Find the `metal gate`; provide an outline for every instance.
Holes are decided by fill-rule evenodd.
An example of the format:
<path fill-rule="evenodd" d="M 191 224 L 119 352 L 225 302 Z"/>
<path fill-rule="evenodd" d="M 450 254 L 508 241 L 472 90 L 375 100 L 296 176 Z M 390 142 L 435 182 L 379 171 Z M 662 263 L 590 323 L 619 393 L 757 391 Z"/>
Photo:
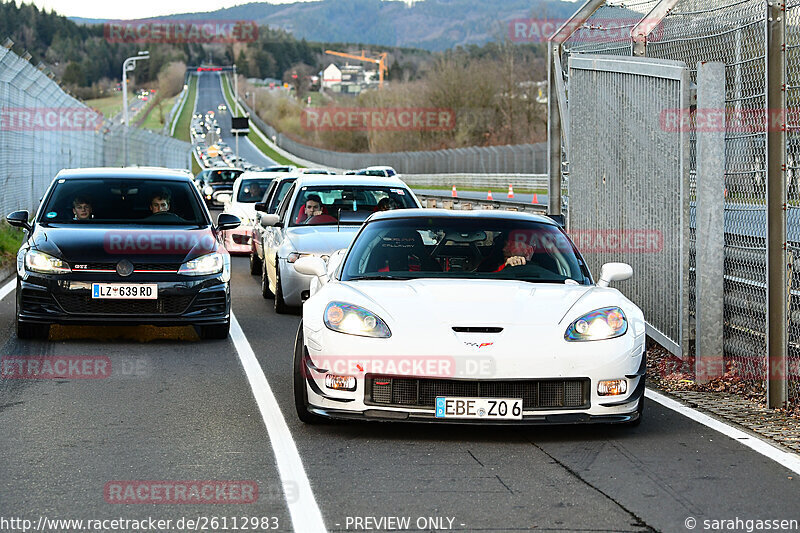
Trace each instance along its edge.
<path fill-rule="evenodd" d="M 569 230 L 595 277 L 599 276 L 600 268 L 605 262 L 626 262 L 634 268 L 634 278 L 616 285 L 626 296 L 642 308 L 648 324 L 648 334 L 680 357 L 688 349 L 689 327 L 689 128 L 680 127 L 680 120 L 689 114 L 689 74 L 686 64 L 678 61 L 603 55 L 573 55 L 569 56 L 568 94 L 569 150 Z"/>

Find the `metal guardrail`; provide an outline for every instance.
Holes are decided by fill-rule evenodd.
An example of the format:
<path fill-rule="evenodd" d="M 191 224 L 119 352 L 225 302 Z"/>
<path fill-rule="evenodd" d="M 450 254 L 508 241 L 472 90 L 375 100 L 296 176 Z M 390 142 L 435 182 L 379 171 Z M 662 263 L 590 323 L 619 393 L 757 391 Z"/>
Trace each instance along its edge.
<path fill-rule="evenodd" d="M 417 197 L 426 208 L 440 208 L 458 210 L 504 210 L 533 213 L 538 214 L 547 214 L 547 205 L 541 204 L 529 204 L 518 202 L 474 199 L 464 199 L 441 195 L 417 194 L 415 193 Z"/>
<path fill-rule="evenodd" d="M 402 174 L 401 178 L 410 186 L 418 187 L 435 186 L 481 188 L 494 189 L 498 191 L 505 190 L 510 184 L 516 189 L 547 189 L 548 183 L 548 178 L 546 174 L 501 174 L 449 173 L 447 174 Z"/>

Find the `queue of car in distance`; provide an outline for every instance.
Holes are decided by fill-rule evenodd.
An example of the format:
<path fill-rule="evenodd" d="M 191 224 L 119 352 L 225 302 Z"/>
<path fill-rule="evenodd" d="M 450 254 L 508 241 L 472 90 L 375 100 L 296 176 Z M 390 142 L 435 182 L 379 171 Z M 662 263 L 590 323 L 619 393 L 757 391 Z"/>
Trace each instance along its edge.
<path fill-rule="evenodd" d="M 262 213 L 253 235 L 253 248 L 251 255 L 251 273 L 261 273 L 262 296 L 274 299 L 274 310 L 281 314 L 300 306 L 308 291 L 311 277 L 298 272 L 290 267 L 299 257 L 312 256 L 326 259 L 337 249 L 345 248 L 367 218 L 380 209 L 421 207 L 419 201 L 407 185 L 398 178 L 376 178 L 361 176 L 324 175 L 307 174 L 297 176 L 274 213 L 270 213 L 267 203 L 255 203 L 255 209 Z M 252 265 L 256 260 L 260 260 L 260 268 Z M 307 214 L 306 207 L 311 209 Z"/>
<path fill-rule="evenodd" d="M 622 263 L 604 264 L 596 284 L 582 257 L 561 227 L 546 217 L 515 212 L 409 209 L 375 213 L 365 222 L 348 248 L 331 254 L 327 262 L 315 255 L 300 256 L 292 265 L 296 271 L 312 278 L 297 334 L 294 358 L 294 393 L 297 416 L 308 424 L 327 418 L 394 421 L 518 424 L 615 423 L 638 425 L 643 413 L 645 378 L 645 324 L 641 309 L 608 284 L 630 278 L 633 269 Z"/>
<path fill-rule="evenodd" d="M 8 224 L 26 229 L 26 236 L 17 254 L 16 325 L 18 338 L 47 338 L 51 324 L 194 325 L 202 339 L 226 339 L 230 326 L 230 257 L 222 241 L 222 232 L 237 228 L 241 220 L 231 214 L 220 214 L 215 223 L 192 180 L 184 171 L 149 168 L 95 168 L 62 170 L 53 179 L 32 219 L 27 211 L 17 211 L 7 215 Z"/>

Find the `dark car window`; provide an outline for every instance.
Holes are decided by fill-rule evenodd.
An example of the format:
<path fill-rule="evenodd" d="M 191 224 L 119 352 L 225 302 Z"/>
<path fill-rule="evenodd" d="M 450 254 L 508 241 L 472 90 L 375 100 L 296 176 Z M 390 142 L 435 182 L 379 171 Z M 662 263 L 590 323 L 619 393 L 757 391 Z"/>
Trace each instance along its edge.
<path fill-rule="evenodd" d="M 524 220 L 485 218 L 481 219 L 448 217 L 430 218 L 415 217 L 403 219 L 378 220 L 368 224 L 357 237 L 343 267 L 343 280 L 363 278 L 454 278 L 499 279 L 561 283 L 568 279 L 587 284 L 588 273 L 570 240 L 561 229 L 553 225 Z M 516 264 L 518 258 L 524 258 L 523 264 Z"/>
<path fill-rule="evenodd" d="M 243 170 L 225 169 L 218 170 L 212 170 L 205 180 L 211 183 L 233 183 L 243 172 Z"/>
<path fill-rule="evenodd" d="M 289 204 L 291 203 L 291 199 L 292 195 L 288 193 L 294 191 L 294 183 L 292 183 L 287 193 L 281 201 L 277 209 L 277 213 L 280 220 L 283 220 L 286 213 L 288 209 Z"/>
<path fill-rule="evenodd" d="M 241 181 L 236 201 L 243 203 L 253 203 L 261 201 L 264 197 L 267 189 L 272 180 L 268 178 L 248 178 Z"/>
<path fill-rule="evenodd" d="M 315 186 L 305 187 L 299 192 L 290 221 L 290 225 L 314 225 L 335 224 L 339 223 L 339 214 L 344 211 L 360 212 L 367 216 L 373 212 L 384 210 L 418 207 L 408 190 L 400 187 L 356 186 L 349 185 L 345 186 L 333 185 L 335 186 Z M 306 213 L 305 204 L 310 201 L 321 202 L 321 213 L 312 216 Z"/>
<path fill-rule="evenodd" d="M 208 222 L 193 185 L 187 181 L 148 179 L 85 178 L 81 179 L 57 180 L 39 219 L 41 224 L 58 223 L 83 223 L 204 225 Z M 164 212 L 154 213 L 151 207 L 155 197 L 160 198 L 160 204 L 166 203 L 163 196 L 167 196 L 166 202 L 167 208 Z M 90 208 L 90 216 L 86 218 L 79 218 L 76 205 L 84 209 L 87 204 Z"/>
<path fill-rule="evenodd" d="M 268 206 L 268 213 L 274 213 L 278 206 L 286 195 L 290 188 L 294 182 L 294 179 L 287 179 L 281 181 L 278 185 L 277 190 L 270 201 L 270 203 Z"/>

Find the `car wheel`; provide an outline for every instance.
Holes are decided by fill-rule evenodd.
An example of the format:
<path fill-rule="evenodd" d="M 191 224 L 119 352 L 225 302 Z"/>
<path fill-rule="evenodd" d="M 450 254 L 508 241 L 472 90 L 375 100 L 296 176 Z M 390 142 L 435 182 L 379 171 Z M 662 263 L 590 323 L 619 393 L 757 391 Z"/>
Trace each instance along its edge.
<path fill-rule="evenodd" d="M 303 324 L 301 320 L 297 333 L 294 352 L 293 373 L 293 388 L 295 405 L 298 418 L 303 422 L 307 424 L 317 424 L 324 421 L 325 419 L 308 411 L 307 387 L 304 375 L 304 364 L 303 360 L 305 355 L 303 332 Z"/>
<path fill-rule="evenodd" d="M 228 337 L 230 329 L 230 319 L 223 324 L 219 324 L 198 327 L 198 335 L 204 340 L 222 340 Z"/>
<path fill-rule="evenodd" d="M 268 299 L 273 297 L 273 294 L 269 287 L 269 282 L 266 265 L 262 260 L 261 265 L 261 294 L 264 299 Z"/>
<path fill-rule="evenodd" d="M 276 313 L 281 314 L 285 314 L 289 312 L 289 308 L 286 304 L 283 297 L 280 273 L 280 269 L 278 265 L 276 259 L 276 287 L 274 295 L 274 309 Z"/>
<path fill-rule="evenodd" d="M 251 250 L 249 258 L 250 274 L 253 275 L 257 275 L 261 272 L 262 268 L 262 264 L 255 254 L 254 250 Z"/>
<path fill-rule="evenodd" d="M 49 337 L 50 324 L 34 324 L 22 322 L 21 323 L 17 317 L 16 322 L 16 333 L 18 339 L 38 339 L 45 340 Z"/>

